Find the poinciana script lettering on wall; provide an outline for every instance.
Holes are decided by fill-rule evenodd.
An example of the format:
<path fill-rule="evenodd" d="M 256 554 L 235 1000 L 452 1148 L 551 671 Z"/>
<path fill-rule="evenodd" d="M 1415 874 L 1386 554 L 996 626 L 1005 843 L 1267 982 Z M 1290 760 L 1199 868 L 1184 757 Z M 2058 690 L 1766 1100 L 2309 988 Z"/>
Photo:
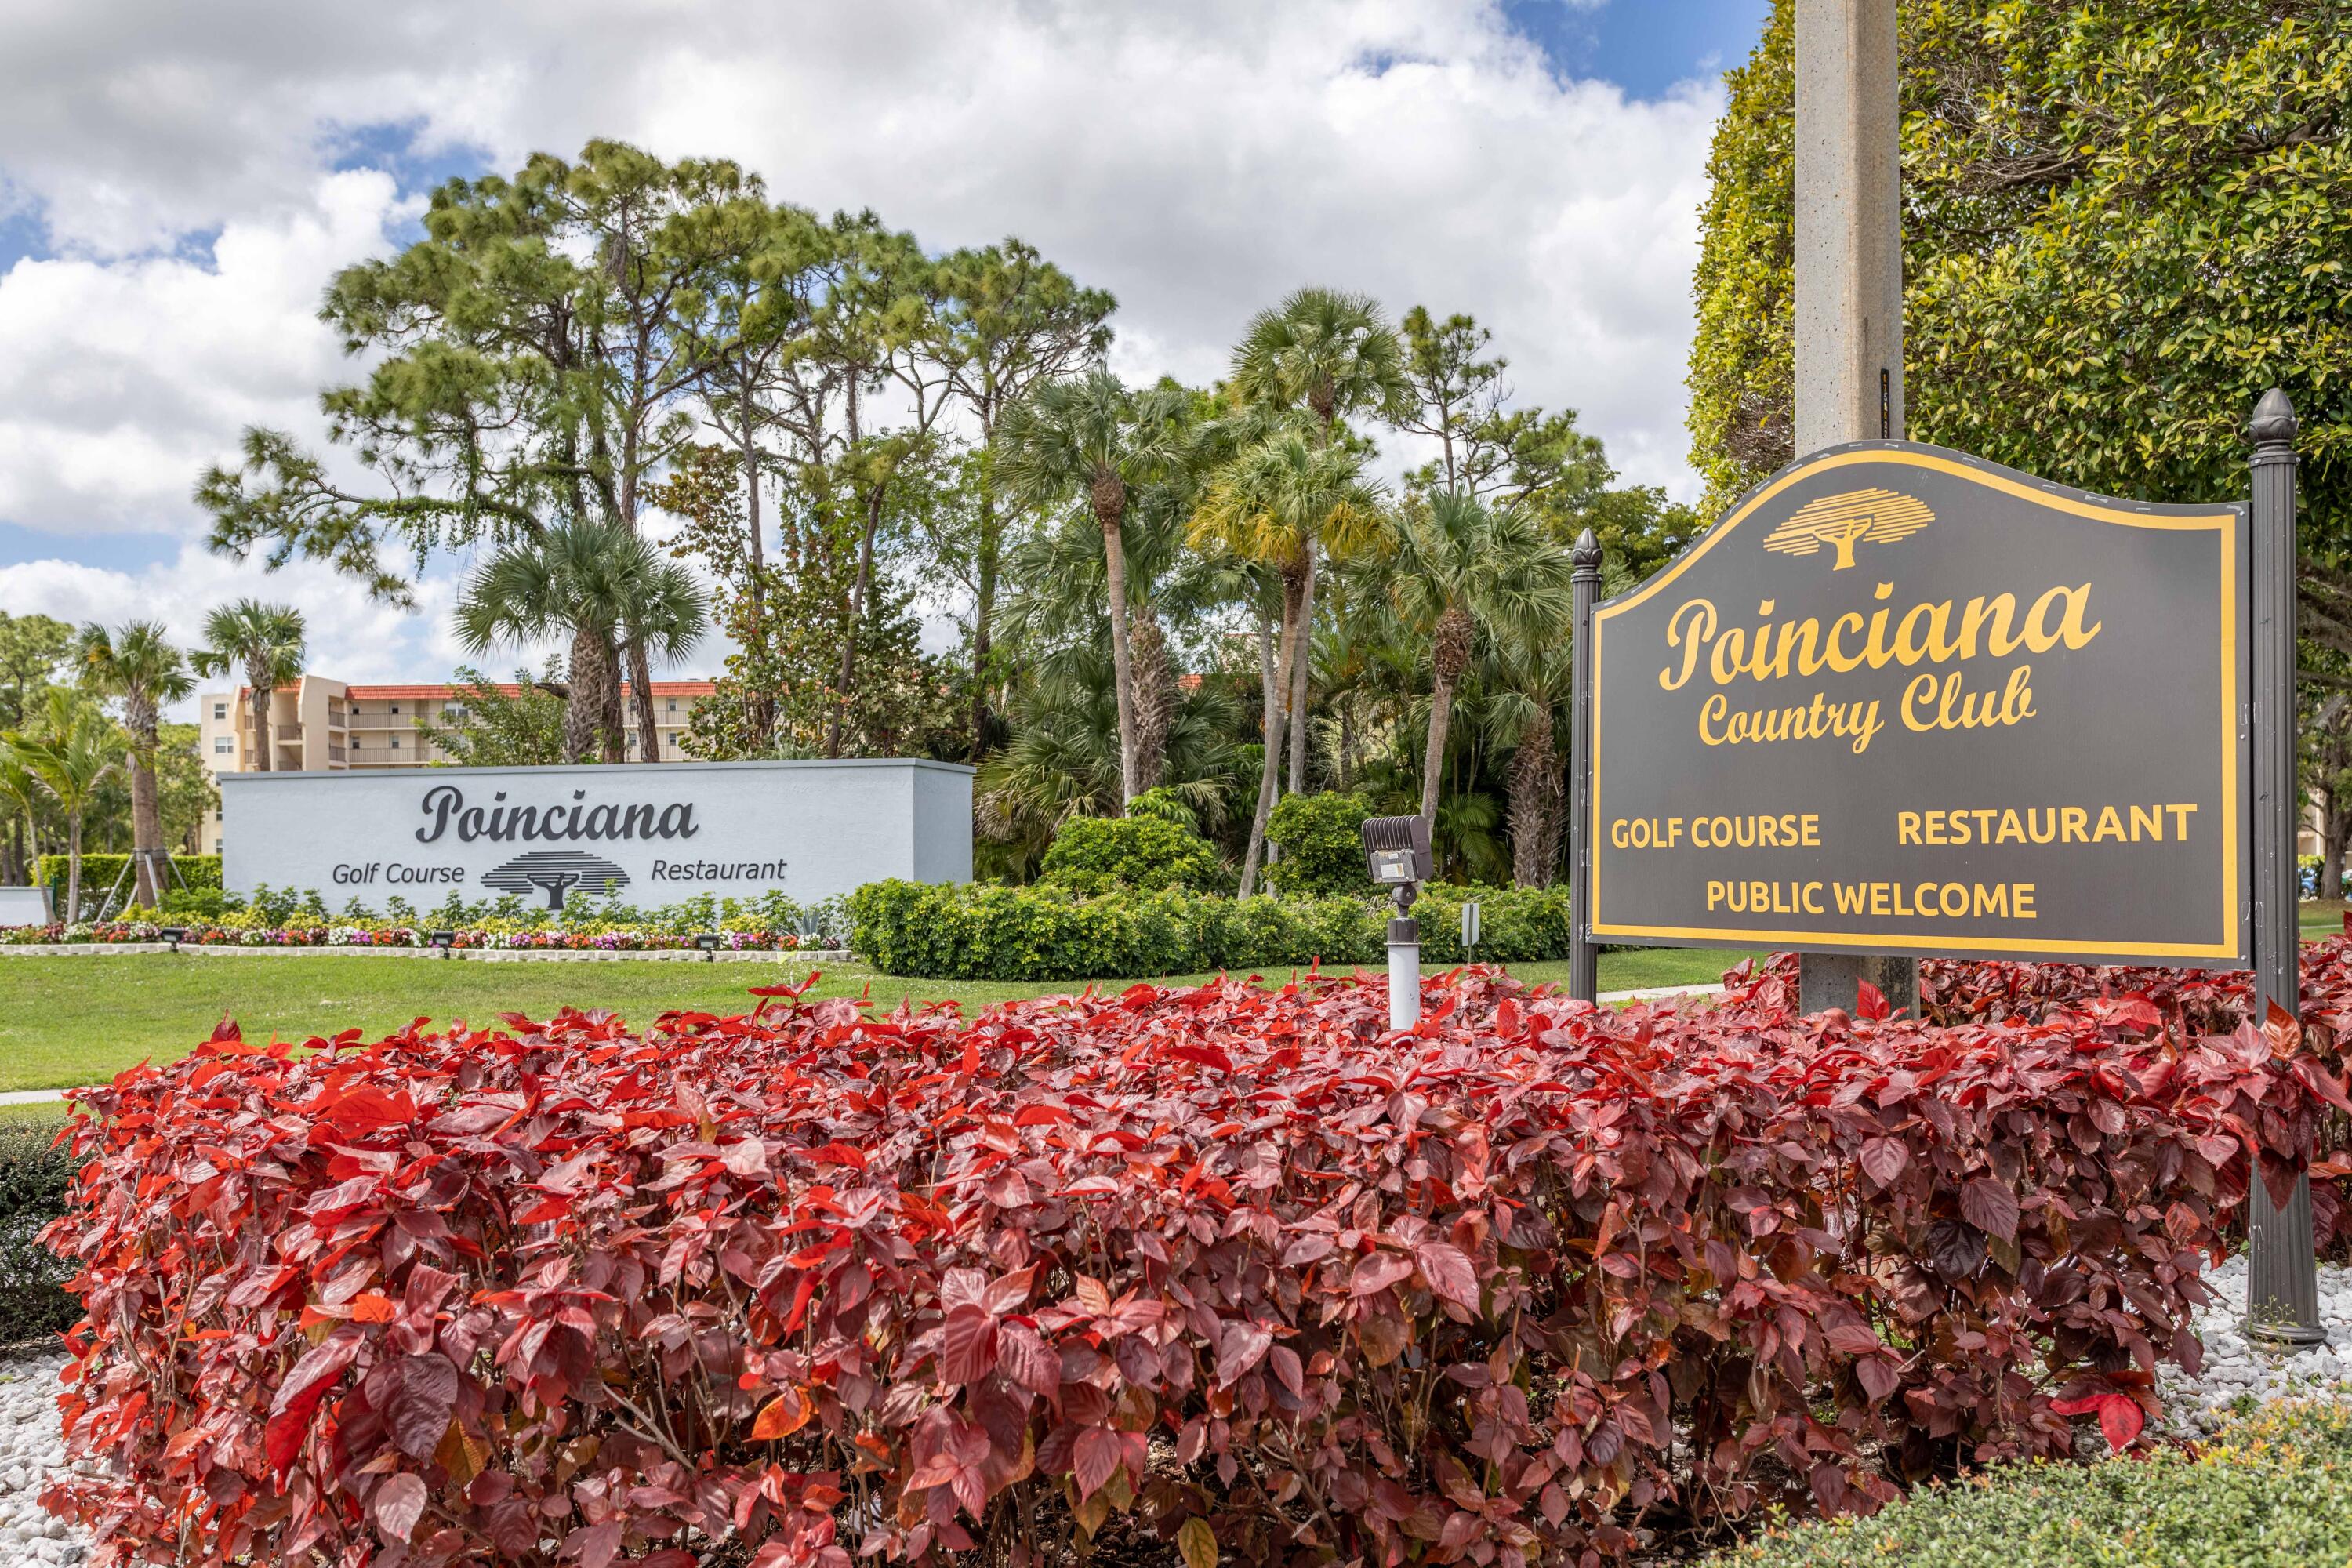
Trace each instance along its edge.
<path fill-rule="evenodd" d="M 415 831 L 417 842 L 431 844 L 453 831 L 459 841 L 526 842 L 673 839 L 693 838 L 698 831 L 691 802 L 586 805 L 587 790 L 574 790 L 568 803 L 544 805 L 508 804 L 507 791 L 494 791 L 488 806 L 468 805 L 459 787 L 445 784 L 425 791 L 421 805 L 427 824 Z"/>
<path fill-rule="evenodd" d="M 2240 965 L 2247 959 L 2250 887 L 2246 842 L 2249 517 L 2244 506 L 2158 507 L 2090 496 L 1934 447 L 1876 441 L 1817 453 L 1759 487 L 1659 575 L 1592 613 L 1589 930 L 1594 940 Z"/>

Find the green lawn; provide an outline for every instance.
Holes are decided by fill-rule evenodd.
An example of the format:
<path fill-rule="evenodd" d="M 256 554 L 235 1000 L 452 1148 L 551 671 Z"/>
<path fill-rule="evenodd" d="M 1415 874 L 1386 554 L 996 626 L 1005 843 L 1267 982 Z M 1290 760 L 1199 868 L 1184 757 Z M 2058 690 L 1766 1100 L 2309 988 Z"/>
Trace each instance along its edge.
<path fill-rule="evenodd" d="M 143 1058 L 173 1059 L 206 1037 L 224 1014 L 235 1016 L 248 1040 L 330 1036 L 354 1025 L 374 1038 L 417 1017 L 488 1022 L 505 1011 L 546 1016 L 563 1005 L 612 1008 L 642 1022 L 671 1008 L 741 1011 L 749 986 L 781 983 L 803 972 L 789 964 L 646 962 L 502 963 L 385 957 L 125 954 L 80 957 L 0 957 L 0 1090 L 61 1088 L 99 1080 Z M 847 963 L 824 966 L 816 996 L 869 994 L 883 1008 L 907 998 L 955 998 L 972 1009 L 1008 998 L 1075 991 L 1074 983 L 1038 984 L 903 980 Z M 1710 983 L 1743 954 L 1659 948 L 1602 955 L 1600 980 L 1610 990 Z M 1567 965 L 1561 963 L 1520 966 L 1528 981 L 1565 984 Z M 1100 988 L 1119 989 L 1130 981 L 1097 982 Z"/>

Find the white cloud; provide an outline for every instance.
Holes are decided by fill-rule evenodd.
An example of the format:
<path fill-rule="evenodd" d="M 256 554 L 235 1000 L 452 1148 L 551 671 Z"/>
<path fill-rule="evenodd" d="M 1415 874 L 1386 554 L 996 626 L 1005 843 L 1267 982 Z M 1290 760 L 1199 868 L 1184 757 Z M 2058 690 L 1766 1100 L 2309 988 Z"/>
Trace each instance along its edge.
<path fill-rule="evenodd" d="M 336 342 L 315 315 L 320 288 L 337 268 L 385 247 L 384 225 L 402 209 L 392 178 L 379 172 L 353 172 L 314 178 L 304 205 L 268 218 L 235 220 L 222 227 L 207 264 L 175 257 L 21 258 L 0 279 L 0 518 L 60 532 L 186 531 L 195 525 L 188 494 L 203 465 L 233 454 L 237 431 L 248 424 L 315 428 L 320 385 L 347 372 Z"/>
<path fill-rule="evenodd" d="M 597 133 L 632 139 L 667 155 L 730 155 L 766 176 L 772 195 L 822 209 L 869 206 L 939 247 L 1021 234 L 1080 278 L 1119 295 L 1118 367 L 1130 376 L 1213 377 L 1249 313 L 1308 281 L 1370 290 L 1391 306 L 1470 310 L 1494 329 L 1523 401 L 1579 407 L 1629 477 L 1692 493 L 1681 423 L 1696 217 L 1717 89 L 1687 87 L 1661 101 L 1630 101 L 1607 83 L 1566 81 L 1489 6 L 1452 0 L 1182 0 L 1110 7 L 1070 0 L 892 0 L 845 7 L 810 1 L 756 14 L 700 0 L 356 6 L 258 4 L 230 9 L 121 0 L 104 8 L 43 0 L 0 18 L 0 209 L 38 210 L 60 259 L 21 262 L 0 279 L 0 518 L 61 535 L 132 527 L 195 538 L 188 486 L 253 421 L 314 429 L 316 388 L 348 371 L 311 313 L 333 268 L 378 247 L 399 199 L 383 173 L 324 174 L 355 124 L 414 123 L 419 150 L 476 145 L 503 169 L 535 149 L 569 153 Z M 409 637 L 391 644 L 423 675 L 446 653 Z M 0 606 L 34 587 L 20 567 L 0 575 Z M 288 578 L 284 594 L 326 594 L 325 579 Z M 277 594 L 245 568 L 236 587 Z"/>

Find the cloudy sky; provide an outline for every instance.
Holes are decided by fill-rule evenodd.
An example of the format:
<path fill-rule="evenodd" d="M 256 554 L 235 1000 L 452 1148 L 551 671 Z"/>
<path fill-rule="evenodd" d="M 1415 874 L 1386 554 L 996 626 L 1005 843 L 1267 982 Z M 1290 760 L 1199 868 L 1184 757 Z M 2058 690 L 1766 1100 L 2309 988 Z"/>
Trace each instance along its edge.
<path fill-rule="evenodd" d="M 1723 100 L 1718 73 L 1753 46 L 1768 0 L 868 0 L 743 6 L 704 0 L 14 0 L 0 10 L 0 610 L 105 619 L 158 614 L 188 640 L 213 603 L 249 592 L 298 602 L 310 616 L 316 668 L 349 679 L 443 679 L 456 656 L 445 626 L 458 562 L 434 567 L 417 615 L 388 611 L 319 568 L 262 569 L 207 554 L 190 486 L 255 423 L 318 436 L 317 393 L 352 372 L 313 312 L 335 268 L 402 244 L 434 184 L 614 135 L 669 155 L 728 155 L 765 175 L 772 195 L 820 209 L 869 206 L 937 249 L 1017 234 L 1120 301 L 1114 366 L 1129 376 L 1212 377 L 1249 313 L 1308 281 L 1371 291 L 1391 307 L 1470 311 L 1495 329 L 1522 402 L 1578 407 L 1626 476 L 1688 496 L 1682 382 L 1706 138 Z"/>

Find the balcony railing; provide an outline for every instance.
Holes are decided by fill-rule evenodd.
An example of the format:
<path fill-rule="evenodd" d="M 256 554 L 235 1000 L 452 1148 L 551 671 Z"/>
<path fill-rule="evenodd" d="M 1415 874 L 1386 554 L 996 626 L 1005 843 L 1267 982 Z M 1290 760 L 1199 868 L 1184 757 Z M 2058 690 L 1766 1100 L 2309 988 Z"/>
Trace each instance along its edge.
<path fill-rule="evenodd" d="M 277 737 L 279 742 L 299 742 L 302 736 L 302 726 L 298 723 L 279 723 L 275 726 Z"/>
<path fill-rule="evenodd" d="M 330 762 L 344 762 L 347 749 L 341 744 L 330 742 L 327 748 Z"/>

